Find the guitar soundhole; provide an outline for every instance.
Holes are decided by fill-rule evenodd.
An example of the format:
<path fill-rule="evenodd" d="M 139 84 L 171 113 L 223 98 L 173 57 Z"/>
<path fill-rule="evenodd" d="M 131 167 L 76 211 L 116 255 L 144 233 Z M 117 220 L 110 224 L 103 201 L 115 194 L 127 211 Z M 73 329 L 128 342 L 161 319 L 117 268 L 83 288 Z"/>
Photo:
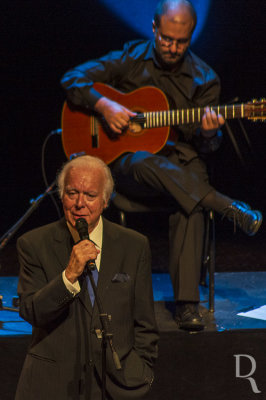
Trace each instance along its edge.
<path fill-rule="evenodd" d="M 142 129 L 142 126 L 139 124 L 135 122 L 129 122 L 129 126 L 128 130 L 129 132 L 127 133 L 132 133 L 137 134 L 141 133 Z"/>
<path fill-rule="evenodd" d="M 131 118 L 129 124 L 127 132 L 127 134 L 132 134 L 137 135 L 142 133 L 143 127 L 144 122 L 145 124 L 146 119 L 145 119 L 143 114 L 143 110 L 132 109 L 133 113 L 134 112 L 138 114 L 136 116 Z"/>

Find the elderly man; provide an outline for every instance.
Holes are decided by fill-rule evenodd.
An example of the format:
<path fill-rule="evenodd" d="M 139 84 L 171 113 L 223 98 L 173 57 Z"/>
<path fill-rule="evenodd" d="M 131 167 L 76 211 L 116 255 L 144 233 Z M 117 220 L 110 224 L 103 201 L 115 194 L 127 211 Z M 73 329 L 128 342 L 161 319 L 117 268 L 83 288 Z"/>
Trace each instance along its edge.
<path fill-rule="evenodd" d="M 151 278 L 150 252 L 147 238 L 133 230 L 127 229 L 106 220 L 101 215 L 107 204 L 113 189 L 113 180 L 109 169 L 104 162 L 97 158 L 89 156 L 81 156 L 66 163 L 58 176 L 58 185 L 65 216 L 61 220 L 33 230 L 20 237 L 17 244 L 21 267 L 18 288 L 20 299 L 20 315 L 33 326 L 32 339 L 17 388 L 16 400 L 50 400 L 85 399 L 98 400 L 102 399 L 103 382 L 106 399 L 140 399 L 148 392 L 153 380 L 153 364 L 157 356 L 157 343 L 158 337 L 154 314 Z M 112 335 L 110 343 L 107 339 L 106 358 L 106 376 L 102 374 L 103 328 L 99 314 L 98 303 L 102 306 L 103 311 L 107 316 L 107 325 Z M 97 302 L 89 295 L 95 295 L 87 272 L 88 262 L 95 263 L 95 277 L 94 281 L 97 285 Z M 82 221 L 86 228 L 85 236 L 81 234 L 77 221 Z"/>

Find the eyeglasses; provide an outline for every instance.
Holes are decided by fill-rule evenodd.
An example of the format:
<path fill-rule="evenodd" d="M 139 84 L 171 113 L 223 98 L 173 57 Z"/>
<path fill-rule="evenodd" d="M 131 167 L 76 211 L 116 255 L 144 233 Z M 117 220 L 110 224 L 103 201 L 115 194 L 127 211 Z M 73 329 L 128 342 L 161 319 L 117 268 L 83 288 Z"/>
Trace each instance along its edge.
<path fill-rule="evenodd" d="M 191 37 L 187 38 L 177 39 L 173 39 L 166 36 L 160 33 L 157 28 L 158 38 L 162 45 L 166 47 L 171 47 L 175 42 L 177 47 L 178 46 L 181 45 L 181 46 L 185 45 L 190 42 Z"/>

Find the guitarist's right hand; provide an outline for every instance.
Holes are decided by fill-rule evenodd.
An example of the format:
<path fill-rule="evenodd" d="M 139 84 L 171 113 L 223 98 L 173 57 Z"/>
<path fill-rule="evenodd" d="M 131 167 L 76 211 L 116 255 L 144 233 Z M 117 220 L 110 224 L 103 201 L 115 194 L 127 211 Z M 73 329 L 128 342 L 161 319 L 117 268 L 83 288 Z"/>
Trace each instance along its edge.
<path fill-rule="evenodd" d="M 124 129 L 127 128 L 131 117 L 136 116 L 136 114 L 118 103 L 109 99 L 105 97 L 101 97 L 95 105 L 95 109 L 98 113 L 102 114 L 105 120 L 112 131 L 120 135 Z"/>

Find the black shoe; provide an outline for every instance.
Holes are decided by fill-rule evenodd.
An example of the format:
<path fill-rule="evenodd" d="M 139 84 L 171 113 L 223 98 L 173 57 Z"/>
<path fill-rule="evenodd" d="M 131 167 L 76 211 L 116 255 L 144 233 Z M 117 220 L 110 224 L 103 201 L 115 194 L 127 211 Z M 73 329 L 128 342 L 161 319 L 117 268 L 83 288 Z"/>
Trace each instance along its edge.
<path fill-rule="evenodd" d="M 234 222 L 234 224 L 239 226 L 247 235 L 252 236 L 256 234 L 260 227 L 263 219 L 261 212 L 257 210 L 251 210 L 249 205 L 243 202 L 239 201 L 235 201 L 224 210 L 224 214 L 229 220 Z"/>
<path fill-rule="evenodd" d="M 176 307 L 176 311 L 175 320 L 179 328 L 182 329 L 192 331 L 199 331 L 204 329 L 204 324 L 198 308 L 198 303 L 195 303 L 190 302 L 186 303 L 177 303 Z"/>

